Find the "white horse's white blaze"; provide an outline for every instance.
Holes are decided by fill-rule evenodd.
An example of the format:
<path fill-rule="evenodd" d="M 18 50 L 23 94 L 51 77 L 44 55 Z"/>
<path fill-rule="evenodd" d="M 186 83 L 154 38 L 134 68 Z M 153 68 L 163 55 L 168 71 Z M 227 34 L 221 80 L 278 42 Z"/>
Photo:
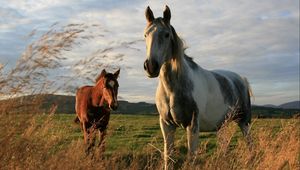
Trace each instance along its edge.
<path fill-rule="evenodd" d="M 206 70 L 197 65 L 192 59 L 184 54 L 183 46 L 181 40 L 177 35 L 174 28 L 170 24 L 171 13 L 167 6 L 163 18 L 154 18 L 153 14 L 149 6 L 146 11 L 146 16 L 148 24 L 145 30 L 145 37 L 147 49 L 147 58 L 144 64 L 144 67 L 149 77 L 159 77 L 159 82 L 156 93 L 156 103 L 158 111 L 160 115 L 160 125 L 164 139 L 164 151 L 165 169 L 172 169 L 172 161 L 169 160 L 172 154 L 174 143 L 174 134 L 177 127 L 182 127 L 186 129 L 187 135 L 189 155 L 193 156 L 196 151 L 199 139 L 199 131 L 213 131 L 218 129 L 225 120 L 232 108 L 236 108 L 235 112 L 239 115 L 232 115 L 246 137 L 248 134 L 248 128 L 251 118 L 250 88 L 247 79 L 242 77 L 235 73 L 228 71 L 219 70 L 211 71 Z"/>

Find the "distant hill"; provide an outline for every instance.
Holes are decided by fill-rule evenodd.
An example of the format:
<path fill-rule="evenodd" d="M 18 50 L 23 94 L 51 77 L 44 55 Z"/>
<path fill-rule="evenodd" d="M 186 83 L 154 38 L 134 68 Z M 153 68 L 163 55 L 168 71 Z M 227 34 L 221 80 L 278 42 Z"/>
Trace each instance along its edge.
<path fill-rule="evenodd" d="M 276 105 L 268 104 L 262 106 L 264 107 L 275 108 L 290 109 L 299 109 L 300 111 L 300 101 L 292 101 L 294 102 L 290 102 L 279 105 L 278 106 Z"/>
<path fill-rule="evenodd" d="M 265 104 L 267 105 L 263 105 L 263 107 L 275 108 L 279 108 L 280 107 L 272 104 Z"/>
<path fill-rule="evenodd" d="M 299 117 L 300 111 L 300 109 L 286 109 L 277 107 L 273 107 L 257 106 L 252 106 L 252 117 L 263 118 L 286 118 Z"/>
<path fill-rule="evenodd" d="M 0 101 L 0 114 L 1 112 L 10 113 L 30 113 L 34 112 L 45 113 L 51 112 L 51 108 L 52 109 L 56 108 L 56 113 L 75 113 L 75 97 L 73 96 L 58 95 L 46 94 L 40 94 L 38 95 L 31 95 L 19 97 L 3 100 Z"/>
<path fill-rule="evenodd" d="M 32 95 L 14 98 L 0 101 L 0 113 L 48 113 L 55 109 L 57 113 L 75 114 L 75 96 L 56 95 L 48 94 L 44 94 L 42 95 Z M 256 106 L 252 106 L 252 113 L 253 117 L 266 118 L 272 118 L 270 117 L 279 118 L 287 118 L 294 117 L 295 115 L 300 113 L 299 101 L 282 104 L 278 106 L 272 105 Z M 133 103 L 126 101 L 119 101 L 119 106 L 117 110 L 112 113 L 131 114 L 158 114 L 155 104 L 148 103 L 144 102 Z M 298 109 L 294 109 L 298 107 Z"/>
<path fill-rule="evenodd" d="M 119 105 L 118 109 L 113 113 L 133 114 L 158 114 L 158 112 L 156 108 L 156 105 L 154 104 L 144 102 L 132 103 L 131 103 L 127 101 L 119 101 Z"/>
<path fill-rule="evenodd" d="M 292 101 L 294 102 L 290 102 L 279 105 L 280 108 L 287 109 L 300 109 L 300 101 Z"/>
<path fill-rule="evenodd" d="M 31 95 L 19 97 L 14 98 L 0 101 L 0 112 L 13 113 L 30 113 L 35 112 L 46 113 L 51 112 L 52 108 L 56 107 L 56 113 L 75 114 L 75 96 L 58 95 L 48 94 L 44 94 L 40 95 Z M 155 105 L 153 104 L 143 102 L 135 103 L 131 103 L 127 101 L 119 101 L 119 106 L 117 110 L 112 113 L 135 114 L 157 114 L 157 110 Z"/>

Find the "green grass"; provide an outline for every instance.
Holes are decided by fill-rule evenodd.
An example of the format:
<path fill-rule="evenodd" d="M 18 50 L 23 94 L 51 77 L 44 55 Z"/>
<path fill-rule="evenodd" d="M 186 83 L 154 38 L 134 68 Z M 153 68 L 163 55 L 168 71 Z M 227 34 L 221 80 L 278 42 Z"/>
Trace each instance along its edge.
<path fill-rule="evenodd" d="M 113 153 L 117 151 L 143 152 L 144 147 L 155 147 L 161 150 L 163 149 L 163 140 L 157 115 L 132 115 L 112 114 L 110 120 L 108 130 L 108 134 L 106 138 L 106 149 L 107 153 Z M 69 145 L 74 140 L 83 140 L 83 135 L 79 125 L 72 122 L 75 116 L 76 115 L 64 114 L 56 114 L 51 117 L 47 115 L 34 115 L 36 116 L 28 115 L 13 115 L 14 123 L 21 124 L 22 120 L 26 120 L 26 117 L 32 117 L 31 120 L 26 121 L 32 125 L 33 121 L 35 125 L 35 133 L 40 133 L 40 135 L 34 135 L 38 139 L 45 140 L 49 137 L 58 136 L 63 136 L 64 140 L 58 143 L 55 147 L 60 149 L 65 146 Z M 267 127 L 274 130 L 274 133 L 279 130 L 283 123 L 287 123 L 289 119 L 258 119 L 253 122 L 252 129 L 264 128 Z M 216 145 L 216 132 L 201 132 L 199 138 L 201 143 L 207 142 L 208 148 L 213 149 Z M 175 143 L 178 148 L 186 147 L 186 135 L 185 130 L 181 128 L 177 128 L 176 135 L 176 139 Z M 39 131 L 45 123 L 47 121 L 51 123 L 51 128 L 47 129 L 46 135 Z M 232 145 L 236 144 L 237 139 L 243 137 L 240 131 L 237 127 L 237 131 L 234 135 Z M 20 129 L 16 133 L 16 137 L 18 137 L 24 132 Z M 0 127 L 5 127 L 3 121 L 0 121 Z M 3 133 L 1 133 L 0 139 L 4 139 Z M 232 126 L 236 126 L 234 122 Z"/>
<path fill-rule="evenodd" d="M 0 152 L 0 166 L 25 169 L 38 168 L 43 168 L 45 160 L 54 168 L 65 167 L 63 161 L 69 163 L 74 164 L 74 166 L 69 166 L 69 168 L 74 168 L 78 159 L 85 159 L 84 152 L 83 135 L 79 125 L 73 122 L 75 115 L 65 114 L 60 114 L 48 115 L 42 114 L 38 115 L 22 114 L 6 115 L 2 114 L 0 117 L 0 145 L 5 146 Z M 132 115 L 112 114 L 107 131 L 106 142 L 106 149 L 104 155 L 107 164 L 113 164 L 116 169 L 122 169 L 128 167 L 138 167 L 143 169 L 144 166 L 155 168 L 160 167 L 162 161 L 161 154 L 163 150 L 163 140 L 159 124 L 158 115 Z M 261 132 L 265 141 L 261 145 L 272 143 L 272 138 L 276 139 L 290 123 L 299 128 L 299 121 L 295 119 L 255 119 L 252 124 L 252 131 L 259 141 Z M 212 162 L 220 160 L 220 150 L 221 146 L 216 132 L 200 132 L 199 140 L 198 159 L 198 164 L 212 167 L 205 165 L 206 159 Z M 176 152 L 175 157 L 177 161 L 177 167 L 181 167 L 185 160 L 187 151 L 186 142 L 186 134 L 184 129 L 178 128 L 175 135 L 175 148 Z M 235 123 L 230 123 L 227 130 L 230 134 L 221 134 L 230 140 L 228 147 L 229 151 L 235 154 L 240 153 L 234 150 L 242 145 L 240 143 L 243 139 L 242 134 Z M 60 158 L 61 164 L 54 166 L 53 161 Z M 281 145 L 279 141 L 279 144 L 275 144 L 273 149 Z M 41 164 L 32 164 L 32 162 L 41 162 Z M 120 161 L 124 163 L 116 164 L 115 161 Z M 10 160 L 12 157 L 19 161 Z M 8 164 L 1 164 L 8 160 Z M 290 132 L 284 132 L 285 136 Z M 268 135 L 270 131 L 271 139 Z M 101 166 L 107 167 L 106 164 Z M 244 152 L 245 149 L 240 149 Z M 258 157 L 258 160 L 263 159 Z"/>
<path fill-rule="evenodd" d="M 127 152 L 142 152 L 145 147 L 155 147 L 161 150 L 163 149 L 163 140 L 159 125 L 158 116 L 148 115 L 125 115 L 120 114 L 116 115 L 111 115 L 111 117 L 108 129 L 108 134 L 106 138 L 106 153 L 113 153 L 118 151 Z M 63 135 L 67 146 L 73 140 L 83 140 L 83 135 L 79 125 L 72 122 L 75 116 L 76 115 L 57 114 L 53 116 L 52 124 L 53 122 L 53 128 L 49 130 L 47 135 L 53 135 L 55 134 L 59 136 Z M 216 132 L 204 132 L 200 134 L 200 138 L 201 142 L 209 141 L 208 145 L 215 146 L 216 138 Z M 185 130 L 179 127 L 176 132 L 176 143 L 178 147 L 185 147 L 186 143 L 186 137 Z M 47 119 L 47 115 L 42 115 L 37 117 L 38 124 L 42 126 L 43 122 Z"/>

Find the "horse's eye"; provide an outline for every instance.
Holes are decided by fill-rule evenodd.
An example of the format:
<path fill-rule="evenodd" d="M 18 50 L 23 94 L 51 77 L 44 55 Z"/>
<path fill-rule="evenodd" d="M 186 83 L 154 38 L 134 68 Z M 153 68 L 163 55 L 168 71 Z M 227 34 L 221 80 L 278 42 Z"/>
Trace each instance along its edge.
<path fill-rule="evenodd" d="M 169 37 L 169 33 L 166 33 L 165 36 L 165 38 L 168 38 Z"/>
<path fill-rule="evenodd" d="M 144 38 L 148 37 L 147 36 L 147 34 L 144 34 Z"/>

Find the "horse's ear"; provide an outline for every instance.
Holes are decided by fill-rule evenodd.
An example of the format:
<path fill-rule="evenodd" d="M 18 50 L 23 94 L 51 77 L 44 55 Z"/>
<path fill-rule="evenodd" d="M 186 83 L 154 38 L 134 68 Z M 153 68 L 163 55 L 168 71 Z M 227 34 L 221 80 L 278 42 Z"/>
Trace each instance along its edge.
<path fill-rule="evenodd" d="M 105 69 L 104 68 L 96 79 L 96 81 L 97 83 L 100 79 L 101 78 L 103 77 L 107 74 Z"/>
<path fill-rule="evenodd" d="M 166 24 L 170 24 L 171 14 L 169 7 L 166 5 L 165 9 L 163 13 L 163 18 Z"/>
<path fill-rule="evenodd" d="M 106 75 L 107 73 L 105 69 L 104 68 L 101 72 L 100 77 L 102 77 Z"/>
<path fill-rule="evenodd" d="M 119 78 L 120 68 L 114 73 L 114 76 L 117 80 L 118 76 Z"/>
<path fill-rule="evenodd" d="M 145 15 L 148 23 L 150 23 L 154 20 L 154 16 L 152 11 L 149 6 L 146 8 Z"/>

